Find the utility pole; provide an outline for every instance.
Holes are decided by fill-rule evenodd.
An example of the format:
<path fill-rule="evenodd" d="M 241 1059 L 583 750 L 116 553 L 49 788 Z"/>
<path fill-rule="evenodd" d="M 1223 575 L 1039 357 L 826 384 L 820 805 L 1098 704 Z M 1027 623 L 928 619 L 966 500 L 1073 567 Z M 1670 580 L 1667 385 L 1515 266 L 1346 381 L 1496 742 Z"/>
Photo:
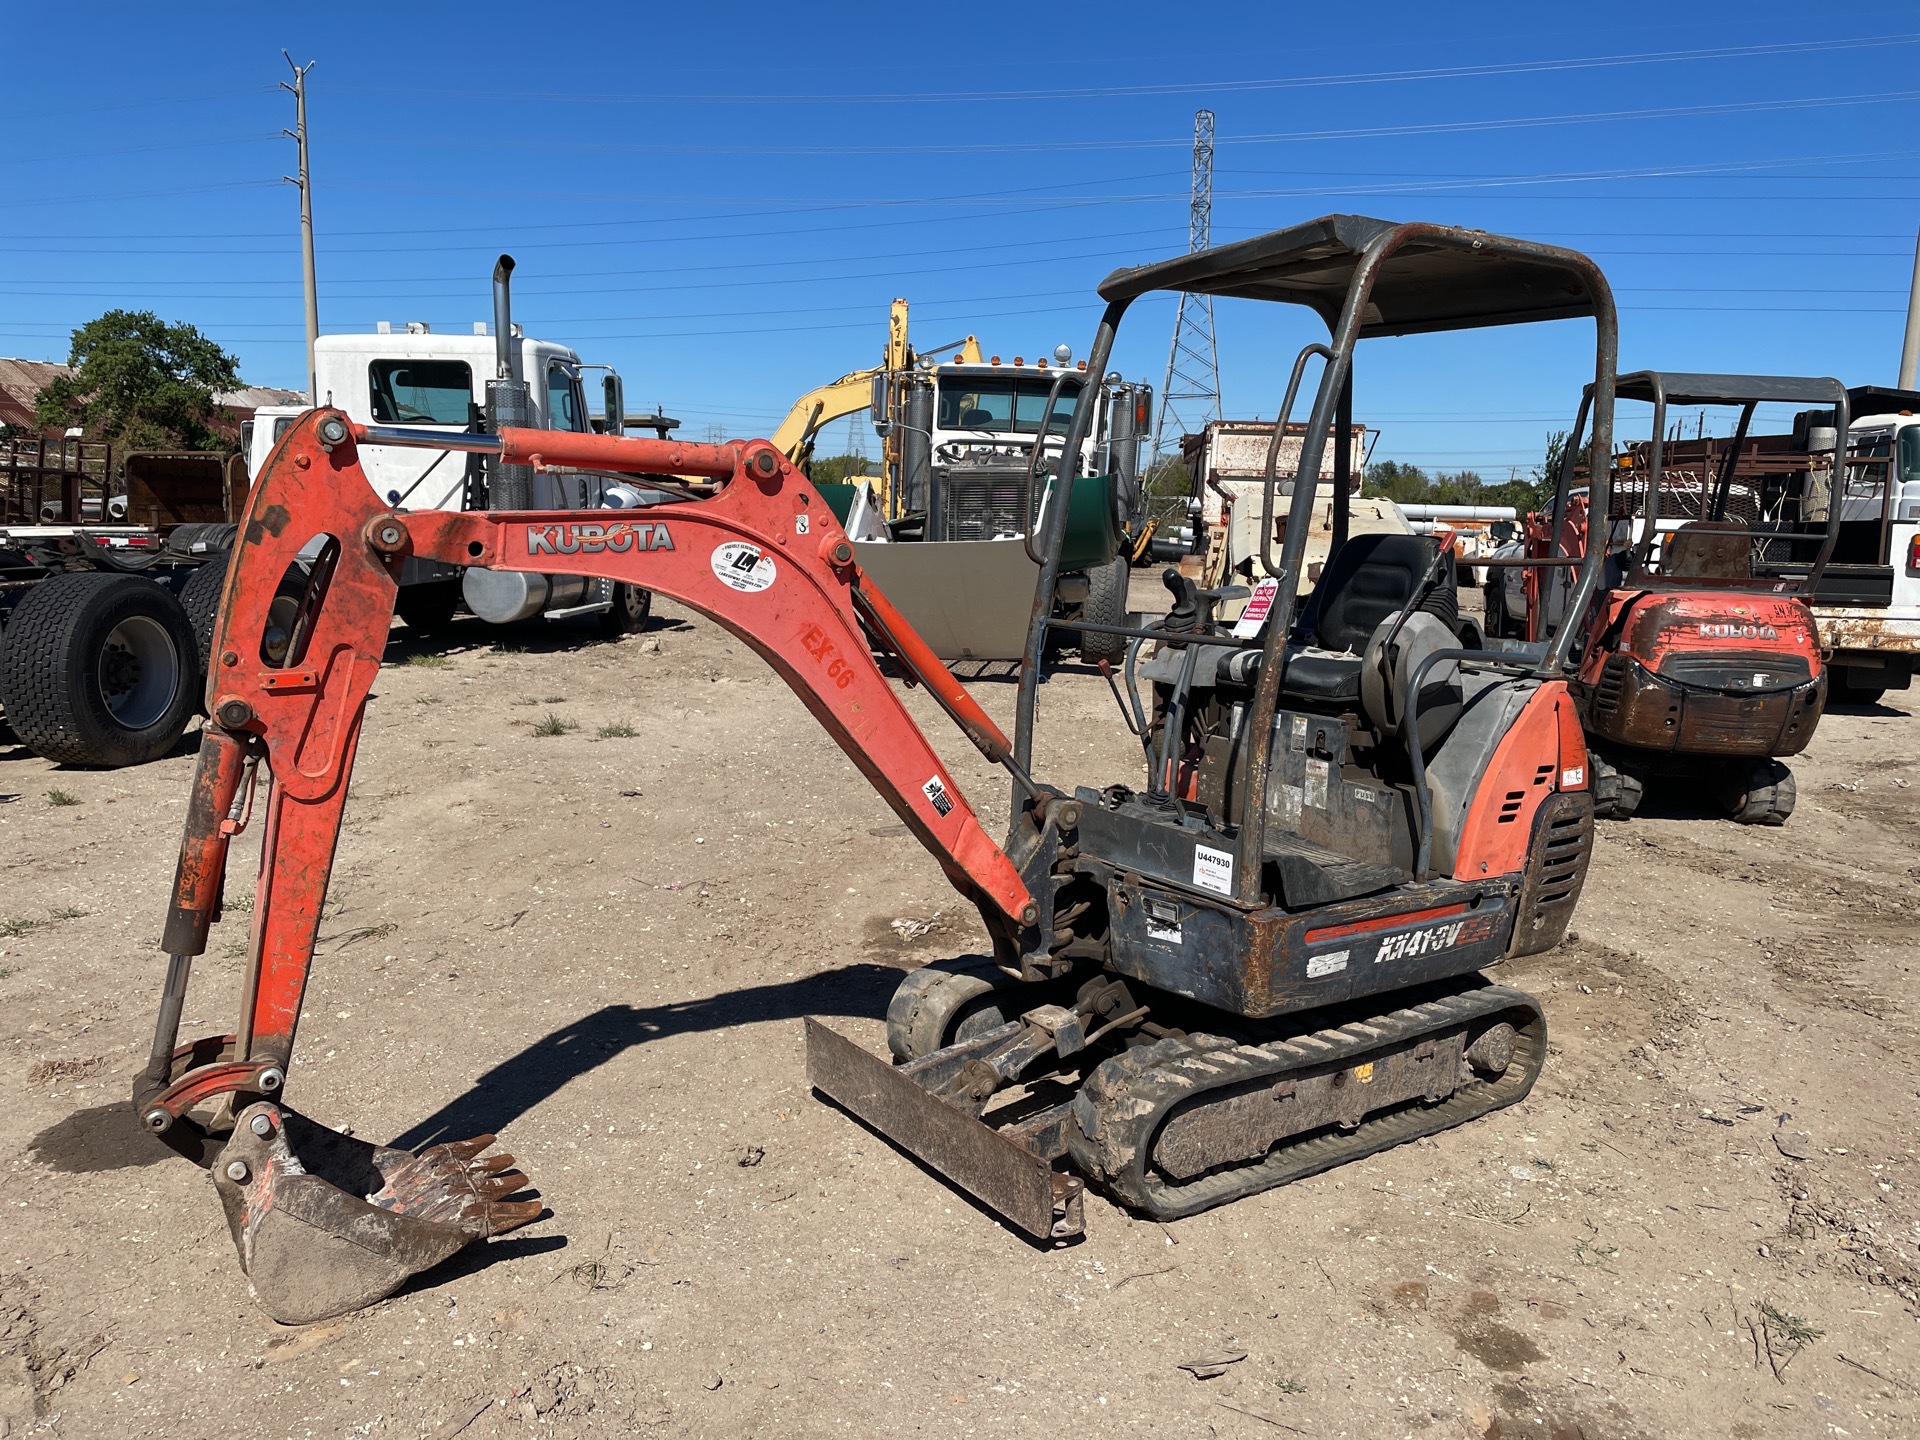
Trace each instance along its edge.
<path fill-rule="evenodd" d="M 296 128 L 282 132 L 297 143 L 298 177 L 282 177 L 299 188 L 301 203 L 301 233 L 305 310 L 307 389 L 310 404 L 318 404 L 315 349 L 318 332 L 317 297 L 309 161 L 305 79 L 316 61 L 303 66 L 295 64 L 283 48 L 283 54 L 294 74 L 293 83 L 281 82 L 279 87 L 294 94 L 296 104 Z"/>
<path fill-rule="evenodd" d="M 1165 442 L 1170 433 L 1176 450 L 1183 433 L 1198 433 L 1220 412 L 1220 392 L 1212 297 L 1181 292 L 1152 448 L 1155 465 L 1166 459 Z M 1211 110 L 1199 110 L 1195 115 L 1189 253 L 1209 249 L 1215 115 Z"/>
<path fill-rule="evenodd" d="M 1903 347 L 1898 376 L 1898 388 L 1913 390 L 1920 375 L 1920 238 L 1917 238 L 1914 269 L 1911 284 Z"/>

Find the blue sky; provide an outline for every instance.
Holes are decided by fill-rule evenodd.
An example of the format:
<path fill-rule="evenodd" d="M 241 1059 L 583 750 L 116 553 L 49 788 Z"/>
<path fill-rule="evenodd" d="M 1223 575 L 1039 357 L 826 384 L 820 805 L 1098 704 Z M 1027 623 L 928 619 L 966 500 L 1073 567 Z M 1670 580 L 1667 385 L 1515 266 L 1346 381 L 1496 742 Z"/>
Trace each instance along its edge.
<path fill-rule="evenodd" d="M 1894 381 L 1920 204 L 1920 6 L 1632 3 L 1595 10 L 1529 5 L 963 7 L 754 5 L 516 9 L 505 5 L 269 7 L 39 6 L 0 0 L 9 64 L 0 109 L 0 355 L 64 359 L 70 328 L 115 305 L 192 322 L 238 355 L 250 382 L 304 384 L 297 218 L 283 48 L 308 61 L 322 331 L 416 319 L 463 330 L 489 314 L 488 269 L 501 249 L 517 256 L 517 319 L 626 375 L 630 407 L 665 405 L 694 437 L 766 433 L 807 387 L 878 359 L 889 298 L 907 295 L 922 346 L 977 332 L 990 352 L 1036 356 L 1064 341 L 1085 354 L 1104 273 L 1185 249 L 1193 110 L 1217 113 L 1214 239 L 1223 242 L 1338 210 L 1479 226 L 1586 249 L 1607 269 L 1622 306 L 1622 365 L 1836 374 L 1851 383 Z M 1500 478 L 1531 465 L 1591 374 L 1590 325 L 1569 322 L 1475 335 L 1374 342 L 1360 352 L 1355 413 L 1382 432 L 1375 455 Z M 1224 405 L 1230 416 L 1272 415 L 1293 355 L 1318 324 L 1302 311 L 1228 301 L 1217 312 Z M 1138 303 L 1120 337 L 1119 368 L 1160 385 L 1171 334 L 1172 301 Z"/>

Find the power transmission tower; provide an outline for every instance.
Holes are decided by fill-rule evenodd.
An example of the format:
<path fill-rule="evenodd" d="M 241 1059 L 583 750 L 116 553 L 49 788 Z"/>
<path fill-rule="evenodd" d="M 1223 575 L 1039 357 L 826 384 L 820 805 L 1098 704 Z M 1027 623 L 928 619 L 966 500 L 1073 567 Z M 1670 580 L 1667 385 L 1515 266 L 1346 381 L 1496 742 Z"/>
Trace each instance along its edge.
<path fill-rule="evenodd" d="M 1155 464 L 1166 458 L 1166 439 L 1170 434 L 1176 449 L 1183 434 L 1198 432 L 1221 411 L 1212 296 L 1181 293 L 1152 448 Z M 1195 115 L 1189 253 L 1209 249 L 1215 115 L 1204 108 Z"/>
<path fill-rule="evenodd" d="M 301 198 L 301 228 L 305 315 L 308 398 L 311 405 L 320 403 L 316 388 L 315 344 L 318 334 L 317 295 L 308 153 L 305 77 L 315 62 L 302 66 L 292 61 L 284 49 L 283 54 L 294 74 L 294 83 L 280 82 L 280 87 L 294 94 L 296 105 L 296 128 L 282 133 L 297 142 L 298 176 L 282 178 L 298 187 Z"/>

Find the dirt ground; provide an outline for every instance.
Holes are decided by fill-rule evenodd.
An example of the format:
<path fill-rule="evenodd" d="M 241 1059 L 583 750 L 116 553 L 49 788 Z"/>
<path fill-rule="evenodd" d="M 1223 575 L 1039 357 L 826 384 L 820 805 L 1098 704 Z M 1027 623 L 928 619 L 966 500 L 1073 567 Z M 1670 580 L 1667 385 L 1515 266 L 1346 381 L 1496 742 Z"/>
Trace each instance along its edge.
<path fill-rule="evenodd" d="M 1432 1437 L 1910 1436 L 1920 1432 L 1920 1043 L 1912 976 L 1920 955 L 1920 720 L 1914 699 L 1828 715 L 1798 771 L 1800 807 L 1784 830 L 1740 830 L 1668 792 L 1632 823 L 1604 825 L 1572 942 L 1501 977 L 1543 996 L 1554 1040 L 1545 1076 L 1524 1104 L 1412 1146 L 1166 1227 L 1089 1197 L 1086 1241 L 1055 1251 L 1030 1246 L 806 1088 L 800 1017 L 817 1014 L 879 1052 L 885 1002 L 903 971 L 980 942 L 941 874 L 791 696 L 742 645 L 664 605 L 649 632 L 613 643 L 464 624 L 434 650 L 397 638 L 372 704 L 289 1098 L 319 1119 L 411 1145 L 495 1129 L 539 1184 L 552 1218 L 453 1261 L 372 1310 L 303 1330 L 272 1325 L 251 1304 L 208 1179 L 132 1126 L 128 1082 L 146 1052 L 164 961 L 156 950 L 192 767 L 191 751 L 132 772 L 73 772 L 0 748 L 0 1072 L 13 1099 L 0 1118 L 0 1435 L 350 1437 L 989 1435 Z M 1037 772 L 1056 783 L 1127 779 L 1139 762 L 1098 676 L 1070 668 L 1044 690 Z M 219 926 L 186 1009 L 189 1035 L 231 1029 L 246 914 Z M 998 832 L 1007 791 L 917 692 L 910 701 Z M 971 688 L 1004 721 L 1014 686 L 989 675 Z"/>

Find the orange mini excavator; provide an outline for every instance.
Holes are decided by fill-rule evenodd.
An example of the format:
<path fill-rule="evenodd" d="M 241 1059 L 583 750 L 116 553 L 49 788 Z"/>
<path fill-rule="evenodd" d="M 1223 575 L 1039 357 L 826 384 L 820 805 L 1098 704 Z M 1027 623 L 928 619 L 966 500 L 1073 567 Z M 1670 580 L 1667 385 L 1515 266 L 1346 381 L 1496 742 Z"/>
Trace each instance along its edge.
<path fill-rule="evenodd" d="M 211 668 L 209 714 L 164 943 L 170 957 L 152 1055 L 134 1096 L 141 1124 L 210 1171 L 255 1295 L 276 1319 L 305 1322 L 371 1302 L 469 1242 L 518 1226 L 541 1212 L 524 1176 L 484 1138 L 410 1154 L 347 1137 L 289 1108 L 290 1062 L 356 750 L 406 559 L 620 581 L 673 597 L 738 635 L 774 668 L 980 912 L 993 954 L 929 966 L 905 978 L 888 1011 L 891 1063 L 808 1021 L 811 1082 L 1042 1244 L 1079 1233 L 1087 1182 L 1149 1216 L 1180 1217 L 1455 1125 L 1525 1097 L 1548 1053 L 1540 1006 L 1479 972 L 1559 941 L 1581 890 L 1593 834 L 1585 748 L 1564 673 L 1568 634 L 1493 652 L 1464 650 L 1430 605 L 1449 558 L 1418 536 L 1345 535 L 1349 446 L 1335 446 L 1335 539 L 1310 598 L 1299 584 L 1317 486 L 1268 466 L 1267 513 L 1290 494 L 1284 548 L 1261 556 L 1262 603 L 1230 627 L 1212 618 L 1221 594 L 1179 583 L 1174 610 L 1154 625 L 1108 627 L 1128 648 L 1123 720 L 1142 740 L 1145 780 L 1059 788 L 1030 774 L 1033 727 L 1067 506 L 1050 504 L 1030 541 L 1039 574 L 1013 740 L 1006 738 L 861 573 L 846 535 L 808 481 L 765 441 L 708 445 L 517 429 L 466 435 L 361 426 L 323 407 L 286 434 L 256 484 L 229 575 Z M 1579 253 L 1473 231 L 1339 216 L 1109 276 L 1089 373 L 1105 373 L 1120 319 L 1134 298 L 1157 289 L 1264 299 L 1312 309 L 1332 332 L 1300 353 L 1323 362 L 1298 474 L 1316 478 L 1331 433 L 1349 433 L 1354 349 L 1366 338 L 1590 315 L 1596 321 L 1594 442 L 1608 454 L 1617 319 L 1604 276 Z M 631 475 L 661 503 L 600 514 L 406 512 L 380 503 L 359 458 L 377 444 L 484 451 L 494 463 Z M 190 967 L 220 909 L 229 841 L 250 819 L 264 830 L 244 999 L 235 1033 L 180 1042 Z M 1013 786 L 1009 833 L 997 844 L 875 663 L 877 650 L 926 687 Z M 1584 614 L 1600 575 L 1597 554 L 1578 563 L 1570 614 Z M 1063 453 L 1078 454 L 1097 387 L 1084 388 Z"/>
<path fill-rule="evenodd" d="M 1808 605 L 1835 545 L 1842 506 L 1826 503 L 1826 485 L 1841 457 L 1777 453 L 1755 445 L 1751 423 L 1760 404 L 1830 407 L 1839 417 L 1836 437 L 1846 436 L 1848 396 L 1833 378 L 1642 371 L 1619 377 L 1615 397 L 1652 406 L 1651 437 L 1614 457 L 1610 510 L 1572 484 L 1578 446 L 1565 447 L 1553 509 L 1529 522 L 1528 547 L 1536 556 L 1580 554 L 1590 546 L 1606 552 L 1604 588 L 1579 625 L 1572 649 L 1572 687 L 1592 754 L 1590 784 L 1598 818 L 1632 817 L 1653 777 L 1705 782 L 1729 817 L 1741 823 L 1780 825 L 1795 807 L 1794 777 L 1781 758 L 1808 746 L 1824 709 L 1828 684 L 1815 617 Z M 1731 438 L 1686 441 L 1667 434 L 1670 407 L 1729 407 L 1737 413 Z M 1562 623 L 1568 588 L 1537 567 L 1524 576 L 1531 628 L 1541 634 Z"/>

